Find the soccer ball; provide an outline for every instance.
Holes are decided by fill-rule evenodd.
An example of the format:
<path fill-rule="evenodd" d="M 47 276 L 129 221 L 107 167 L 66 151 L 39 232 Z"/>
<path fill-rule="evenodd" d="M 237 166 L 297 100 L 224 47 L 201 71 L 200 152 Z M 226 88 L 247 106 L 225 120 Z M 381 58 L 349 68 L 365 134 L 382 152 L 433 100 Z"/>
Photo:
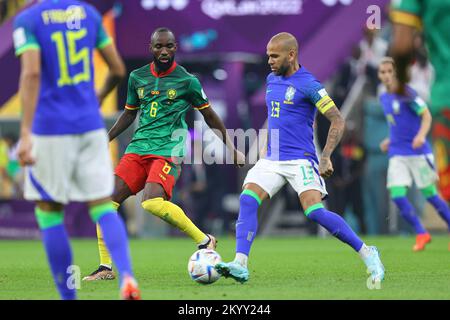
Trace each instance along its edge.
<path fill-rule="evenodd" d="M 189 260 L 188 265 L 188 271 L 191 278 L 195 281 L 202 284 L 210 284 L 215 282 L 220 278 L 220 274 L 215 270 L 214 266 L 218 263 L 222 261 L 220 255 L 215 251 L 211 249 L 200 249 L 192 254 Z"/>

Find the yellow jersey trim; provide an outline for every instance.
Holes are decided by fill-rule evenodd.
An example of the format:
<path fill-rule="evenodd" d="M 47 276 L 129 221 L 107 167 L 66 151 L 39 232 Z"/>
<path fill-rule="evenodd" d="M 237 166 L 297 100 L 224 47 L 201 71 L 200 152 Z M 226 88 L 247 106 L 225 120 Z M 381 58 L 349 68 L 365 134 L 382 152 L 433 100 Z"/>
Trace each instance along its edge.
<path fill-rule="evenodd" d="M 130 110 L 136 110 L 140 108 L 135 106 L 130 105 L 126 105 L 125 108 L 125 109 Z"/>
<path fill-rule="evenodd" d="M 210 107 L 210 104 L 208 103 L 203 105 L 198 106 L 194 106 L 195 109 L 200 110 Z"/>
<path fill-rule="evenodd" d="M 390 13 L 390 17 L 392 21 L 392 22 L 409 26 L 413 27 L 419 30 L 422 30 L 422 22 L 421 18 L 411 13 L 406 12 L 402 11 L 391 11 Z"/>

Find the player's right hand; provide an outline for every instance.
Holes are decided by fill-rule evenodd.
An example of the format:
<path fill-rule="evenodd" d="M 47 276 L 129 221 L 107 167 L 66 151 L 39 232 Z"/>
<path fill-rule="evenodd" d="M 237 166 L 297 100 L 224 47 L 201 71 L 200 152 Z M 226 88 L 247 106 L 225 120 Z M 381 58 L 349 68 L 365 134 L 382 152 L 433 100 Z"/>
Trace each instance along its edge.
<path fill-rule="evenodd" d="M 419 134 L 418 135 L 417 134 L 413 140 L 412 144 L 412 148 L 414 149 L 417 149 L 422 147 L 425 143 L 426 142 L 426 138 Z"/>
<path fill-rule="evenodd" d="M 33 165 L 35 162 L 35 160 L 32 155 L 32 146 L 31 135 L 29 134 L 21 135 L 18 146 L 18 151 L 17 151 L 19 162 L 21 166 Z"/>
<path fill-rule="evenodd" d="M 389 147 L 390 141 L 390 140 L 391 139 L 387 138 L 385 139 L 381 142 L 379 146 L 382 152 L 385 153 L 387 152 Z"/>
<path fill-rule="evenodd" d="M 234 159 L 234 164 L 238 166 L 239 167 L 243 167 L 245 164 L 246 159 L 244 154 L 239 151 L 236 148 L 234 151 L 234 156 L 233 161 Z"/>
<path fill-rule="evenodd" d="M 319 162 L 319 173 L 321 177 L 325 178 L 325 179 L 330 177 L 333 173 L 334 171 L 332 163 L 329 157 L 321 157 L 320 161 Z"/>

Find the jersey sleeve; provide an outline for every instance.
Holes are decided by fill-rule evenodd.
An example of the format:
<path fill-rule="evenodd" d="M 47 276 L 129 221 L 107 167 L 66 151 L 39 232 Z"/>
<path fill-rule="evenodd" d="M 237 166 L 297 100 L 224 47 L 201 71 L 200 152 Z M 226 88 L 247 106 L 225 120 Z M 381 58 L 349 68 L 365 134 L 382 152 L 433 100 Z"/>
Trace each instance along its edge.
<path fill-rule="evenodd" d="M 418 115 L 422 115 L 424 111 L 428 108 L 426 103 L 423 99 L 418 96 L 416 96 L 414 100 L 409 105 L 412 110 Z"/>
<path fill-rule="evenodd" d="M 24 13 L 17 16 L 14 22 L 13 40 L 15 49 L 16 56 L 20 55 L 24 52 L 31 49 L 40 50 L 40 46 L 37 40 L 33 24 L 33 20 L 26 10 Z"/>
<path fill-rule="evenodd" d="M 140 106 L 139 98 L 137 94 L 136 89 L 134 85 L 133 73 L 131 73 L 128 80 L 127 97 L 125 108 L 129 110 L 136 110 L 140 108 L 139 106 Z"/>
<path fill-rule="evenodd" d="M 309 98 L 312 104 L 314 104 L 317 109 L 323 114 L 324 114 L 331 108 L 335 105 L 334 101 L 330 98 L 325 88 L 318 81 L 314 81 L 312 84 L 307 90 L 306 94 Z"/>
<path fill-rule="evenodd" d="M 415 28 L 421 30 L 422 24 L 421 13 L 423 9 L 422 4 L 423 1 L 419 0 L 393 0 L 391 4 L 390 19 L 395 23 L 407 25 Z"/>
<path fill-rule="evenodd" d="M 195 77 L 193 77 L 188 91 L 189 97 L 189 99 L 192 105 L 195 109 L 200 110 L 207 108 L 210 106 L 209 101 L 201 85 L 199 80 Z"/>
<path fill-rule="evenodd" d="M 89 10 L 90 10 L 92 14 L 97 26 L 96 43 L 96 47 L 97 49 L 101 49 L 112 43 L 112 39 L 106 32 L 103 26 L 102 21 L 102 17 L 98 11 L 93 7 L 89 5 Z"/>

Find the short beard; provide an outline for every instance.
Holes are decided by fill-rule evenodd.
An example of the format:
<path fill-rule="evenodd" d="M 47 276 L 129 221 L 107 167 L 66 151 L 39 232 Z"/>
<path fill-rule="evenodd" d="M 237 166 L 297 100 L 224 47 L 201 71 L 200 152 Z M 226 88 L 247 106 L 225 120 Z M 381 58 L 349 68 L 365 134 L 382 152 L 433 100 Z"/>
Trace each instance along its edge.
<path fill-rule="evenodd" d="M 289 65 L 288 63 L 286 64 L 281 65 L 279 69 L 278 70 L 277 75 L 280 76 L 285 76 L 287 73 L 289 69 Z"/>
<path fill-rule="evenodd" d="M 172 56 L 167 63 L 163 63 L 158 60 L 155 57 L 154 62 L 157 67 L 158 71 L 163 72 L 164 72 L 170 69 L 170 67 L 173 65 L 174 59 L 176 57 Z"/>

